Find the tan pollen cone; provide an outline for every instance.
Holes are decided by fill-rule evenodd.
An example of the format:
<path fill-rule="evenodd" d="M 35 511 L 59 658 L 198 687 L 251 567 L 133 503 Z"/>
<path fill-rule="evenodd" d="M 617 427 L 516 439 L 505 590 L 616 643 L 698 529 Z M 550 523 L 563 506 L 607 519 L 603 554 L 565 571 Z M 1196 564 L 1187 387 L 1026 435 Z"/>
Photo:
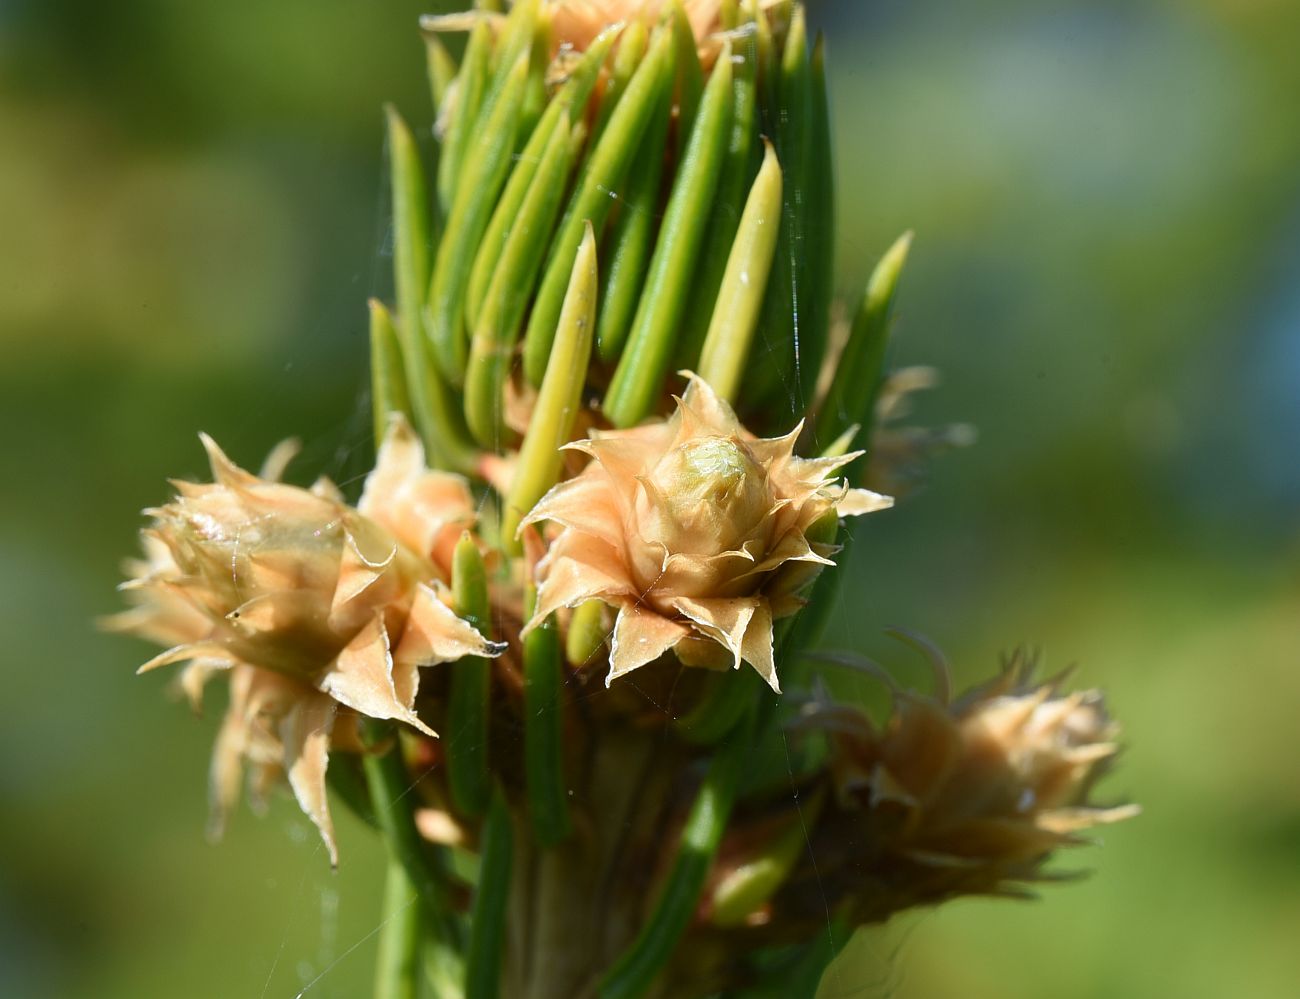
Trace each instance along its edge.
<path fill-rule="evenodd" d="M 244 762 L 253 765 L 255 787 L 283 771 L 304 811 L 318 827 L 334 861 L 336 854 L 324 787 L 330 741 L 357 749 L 354 726 L 357 716 L 401 721 L 433 736 L 414 711 L 421 666 L 501 652 L 452 611 L 443 598 L 450 545 L 473 520 L 473 501 L 463 479 L 425 468 L 422 449 L 407 423 L 397 418 L 390 427 L 358 509 L 348 506 L 327 479 L 307 490 L 254 475 L 236 466 L 205 436 L 214 482 L 205 484 L 176 483 L 177 499 L 150 512 L 155 522 L 142 533 L 146 560 L 127 566 L 133 577 L 122 586 L 135 606 L 105 624 L 171 646 L 139 671 L 187 661 L 180 684 L 196 703 L 206 680 L 218 672 L 230 672 L 233 696 L 216 747 L 212 769 L 213 824 L 218 829 L 237 796 Z"/>
<path fill-rule="evenodd" d="M 863 713 L 847 708 L 836 709 L 826 725 L 833 741 L 832 774 L 844 820 L 871 840 L 870 855 L 856 866 L 864 881 L 858 894 L 862 921 L 874 921 L 902 908 L 938 902 L 958 894 L 1024 894 L 1024 884 L 1043 879 L 1040 867 L 1055 849 L 1080 843 L 1079 832 L 1133 816 L 1137 806 L 1097 807 L 1088 800 L 1091 788 L 1117 750 L 1118 726 L 1108 717 L 1098 691 L 1060 693 L 1057 682 L 1030 685 L 1031 665 L 1012 663 L 999 679 L 950 706 L 914 693 L 902 695 L 886 727 L 878 730 Z"/>
<path fill-rule="evenodd" d="M 670 420 L 621 431 L 594 432 L 592 438 L 569 445 L 593 459 L 579 475 L 553 488 L 524 519 L 524 525 L 550 520 L 560 528 L 541 565 L 538 609 L 526 632 L 557 610 L 597 598 L 617 609 L 607 683 L 673 650 L 687 664 L 716 666 L 749 662 L 775 690 L 779 690 L 773 654 L 773 620 L 795 613 L 805 603 L 798 595 L 837 549 L 830 541 L 836 517 L 862 514 L 891 506 L 890 498 L 844 485 L 830 476 L 856 456 L 804 460 L 793 453 L 801 427 L 781 438 L 757 439 L 739 423 L 730 407 L 700 378 L 688 374 L 691 383 Z"/>

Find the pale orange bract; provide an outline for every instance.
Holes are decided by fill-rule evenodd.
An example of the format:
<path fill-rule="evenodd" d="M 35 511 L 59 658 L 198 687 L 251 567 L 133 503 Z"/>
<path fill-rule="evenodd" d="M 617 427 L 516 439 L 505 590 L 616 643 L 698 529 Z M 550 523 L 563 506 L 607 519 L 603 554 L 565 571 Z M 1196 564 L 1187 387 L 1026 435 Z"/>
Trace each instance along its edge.
<path fill-rule="evenodd" d="M 321 479 L 309 490 L 258 477 L 236 466 L 205 436 L 214 481 L 209 484 L 175 483 L 179 497 L 151 513 L 155 523 L 143 533 L 146 560 L 129 567 L 134 578 L 123 585 L 137 606 L 107 621 L 110 626 L 172 646 L 140 668 L 142 672 L 175 662 L 189 662 L 180 683 L 196 703 L 206 680 L 218 672 L 230 672 L 232 697 L 214 752 L 211 781 L 214 823 L 218 830 L 237 797 L 244 762 L 253 764 L 255 790 L 284 772 L 303 810 L 318 827 L 333 860 L 337 856 L 324 788 L 330 739 L 357 749 L 356 717 L 399 720 L 433 736 L 414 711 L 420 667 L 501 651 L 453 613 L 444 597 L 451 547 L 474 520 L 473 499 L 463 478 L 426 469 L 422 447 L 404 420 L 393 421 L 357 509 L 348 506 L 331 482 Z"/>
<path fill-rule="evenodd" d="M 731 409 L 704 381 L 691 374 L 688 390 L 671 419 L 623 431 L 595 432 L 590 439 L 568 445 L 593 459 L 580 474 L 552 489 L 525 518 L 524 525 L 550 520 L 561 527 L 541 565 L 538 609 L 526 632 L 558 609 L 597 598 L 617 609 L 607 683 L 673 650 L 691 665 L 739 665 L 746 660 L 779 691 L 773 654 L 773 620 L 795 613 L 805 603 L 798 594 L 837 549 L 828 540 L 836 517 L 861 514 L 889 507 L 891 498 L 845 485 L 829 478 L 857 455 L 807 460 L 793 454 L 801 427 L 781 438 L 759 440 L 742 426 Z"/>

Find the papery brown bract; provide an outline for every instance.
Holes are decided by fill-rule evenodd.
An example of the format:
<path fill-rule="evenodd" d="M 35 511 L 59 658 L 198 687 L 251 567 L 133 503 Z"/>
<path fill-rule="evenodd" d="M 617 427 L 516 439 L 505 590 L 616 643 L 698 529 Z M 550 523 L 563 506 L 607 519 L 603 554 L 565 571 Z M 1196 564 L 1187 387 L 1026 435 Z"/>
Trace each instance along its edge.
<path fill-rule="evenodd" d="M 220 828 L 238 793 L 244 762 L 252 766 L 255 789 L 284 772 L 302 808 L 317 826 L 334 861 L 336 853 L 325 793 L 325 772 L 330 741 L 359 749 L 353 725 L 358 716 L 401 721 L 433 736 L 414 711 L 420 667 L 501 651 L 451 611 L 444 596 L 450 547 L 474 518 L 472 498 L 463 478 L 425 468 L 422 448 L 404 419 L 392 422 L 358 508 L 349 507 L 332 484 L 323 479 L 308 490 L 253 475 L 236 466 L 205 436 L 214 482 L 207 484 L 176 483 L 178 498 L 151 512 L 155 522 L 144 533 L 146 560 L 128 566 L 133 578 L 123 586 L 136 606 L 106 624 L 171 646 L 140 669 L 187 661 L 180 683 L 196 705 L 205 682 L 217 672 L 230 672 L 231 700 L 214 752 L 211 780 L 214 828 Z"/>
<path fill-rule="evenodd" d="M 830 459 L 801 459 L 793 453 L 801 428 L 779 439 L 757 439 L 738 422 L 732 410 L 704 381 L 694 375 L 672 418 L 623 431 L 595 432 L 590 439 L 568 445 L 593 459 L 580 474 L 552 489 L 525 518 L 524 525 L 549 521 L 561 527 L 542 564 L 537 612 L 529 629 L 557 610 L 597 598 L 617 609 L 607 683 L 673 650 L 687 664 L 722 666 L 749 662 L 774 689 L 780 690 L 773 660 L 773 620 L 795 613 L 803 604 L 799 593 L 836 550 L 824 535 L 837 516 L 858 515 L 890 506 L 889 497 L 843 485 L 830 477 L 857 454 Z"/>

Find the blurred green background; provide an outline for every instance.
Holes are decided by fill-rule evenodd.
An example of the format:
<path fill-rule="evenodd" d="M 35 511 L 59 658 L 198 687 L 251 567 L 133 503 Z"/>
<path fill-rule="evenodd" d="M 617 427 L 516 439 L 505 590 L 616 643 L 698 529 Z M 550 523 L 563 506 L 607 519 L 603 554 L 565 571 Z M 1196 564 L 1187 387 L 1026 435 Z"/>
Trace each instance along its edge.
<path fill-rule="evenodd" d="M 1141 801 L 1146 813 L 1062 862 L 1098 870 L 1086 883 L 1049 889 L 1039 904 L 966 901 L 869 935 L 827 995 L 918 997 L 1284 997 L 1300 984 L 1300 775 L 1295 728 L 1300 694 L 1300 70 L 1300 5 L 1290 0 L 998 0 L 964 4 L 813 1 L 812 18 L 830 33 L 845 289 L 859 284 L 892 238 L 909 226 L 918 233 L 902 294 L 896 361 L 938 365 L 946 381 L 917 411 L 920 422 L 972 421 L 980 444 L 942 460 L 923 494 L 860 527 L 850 591 L 826 639 L 913 666 L 878 635 L 902 623 L 939 641 L 969 681 L 991 672 L 1001 651 L 1028 642 L 1107 689 L 1130 748 L 1107 792 Z M 430 5 L 402 0 L 63 3 L 0 0 L 0 418 L 5 486 L 0 493 L 0 598 L 4 723 L 0 727 L 0 995 L 16 996 L 358 997 L 369 987 L 380 891 L 378 843 L 341 815 L 342 871 L 332 876 L 308 822 L 283 798 L 264 821 L 242 812 L 220 847 L 203 842 L 205 769 L 217 712 L 198 720 L 167 698 L 165 676 L 131 679 L 144 646 L 94 633 L 91 618 L 117 608 L 118 559 L 134 551 L 139 509 L 167 496 L 166 476 L 201 476 L 200 428 L 252 466 L 282 436 L 302 437 L 301 474 L 355 480 L 368 462 L 364 299 L 390 287 L 380 103 L 391 98 L 429 133 L 417 15 Z"/>

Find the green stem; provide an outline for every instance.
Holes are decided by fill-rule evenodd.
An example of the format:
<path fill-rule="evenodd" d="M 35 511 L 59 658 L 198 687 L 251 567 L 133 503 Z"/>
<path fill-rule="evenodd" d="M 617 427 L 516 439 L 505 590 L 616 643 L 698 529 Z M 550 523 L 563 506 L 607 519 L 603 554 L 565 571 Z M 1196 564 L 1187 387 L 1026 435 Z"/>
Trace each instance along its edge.
<path fill-rule="evenodd" d="M 651 124 L 641 139 L 641 149 L 629 172 L 626 196 L 608 238 L 609 265 L 604 271 L 596 338 L 600 358 L 607 363 L 617 361 L 635 313 L 643 285 L 654 229 L 658 221 L 658 207 L 664 158 L 663 151 L 671 116 L 672 100 L 670 80 L 662 81 L 659 105 Z"/>
<path fill-rule="evenodd" d="M 861 305 L 855 316 L 849 337 L 837 362 L 835 376 L 816 416 L 816 431 L 819 442 L 833 440 L 851 426 L 858 425 L 855 444 L 869 446 L 873 427 L 875 406 L 885 371 L 886 356 L 890 340 L 891 322 L 898 284 L 910 249 L 912 234 L 909 230 L 895 241 L 877 264 L 868 282 Z"/>
<path fill-rule="evenodd" d="M 676 363 L 678 367 L 698 371 L 699 359 L 750 186 L 758 166 L 757 143 L 758 56 L 756 31 L 750 30 L 737 40 L 738 55 L 733 65 L 733 108 L 731 134 L 723 163 L 698 269 L 691 291 L 690 303 L 684 314 Z"/>
<path fill-rule="evenodd" d="M 676 337 L 693 275 L 730 134 L 733 92 L 729 42 L 724 44 L 700 104 L 685 153 L 678 168 L 630 334 L 602 406 L 610 421 L 619 428 L 631 427 L 648 415 L 659 397 L 676 345 Z"/>
<path fill-rule="evenodd" d="M 508 554 L 522 554 L 522 545 L 516 537 L 520 522 L 559 478 L 563 457 L 561 449 L 570 440 L 581 403 L 583 387 L 590 362 L 594 332 L 598 278 L 595 241 L 591 224 L 586 224 L 582 243 L 573 260 L 573 267 L 542 383 L 528 428 L 520 448 L 515 471 L 503 512 L 502 545 Z"/>
<path fill-rule="evenodd" d="M 570 620 L 568 633 L 565 640 L 565 656 L 569 665 L 580 670 L 594 662 L 603 649 L 607 636 L 604 618 L 604 605 L 602 601 L 594 599 L 580 604 L 574 611 Z"/>
<path fill-rule="evenodd" d="M 451 666 L 451 685 L 448 708 L 449 729 L 446 740 L 447 772 L 452 800 L 457 810 L 466 817 L 479 817 L 487 807 L 491 791 L 488 763 L 488 746 L 491 667 L 489 661 L 480 657 L 465 657 Z M 486 637 L 490 631 L 490 609 L 486 569 L 475 542 L 467 531 L 458 544 L 453 555 L 452 590 L 456 613 L 469 622 Z"/>
<path fill-rule="evenodd" d="M 520 221 L 521 207 L 529 194 L 551 138 L 565 116 L 572 122 L 581 120 L 584 108 L 617 34 L 618 29 L 608 29 L 594 41 L 573 73 L 548 105 L 513 167 L 479 246 L 470 276 L 466 306 L 471 328 L 477 325 L 508 239 Z M 544 183 L 559 187 L 556 196 L 561 198 L 567 185 L 549 177 Z M 518 291 L 526 298 L 532 289 L 532 278 Z M 548 224 L 548 232 L 539 235 L 545 251 L 550 233 Z M 569 159 L 575 161 L 576 150 L 571 148 Z"/>
<path fill-rule="evenodd" d="M 715 755 L 686 822 L 678 855 L 655 907 L 632 946 L 606 975 L 598 988 L 599 999 L 635 999 L 646 993 L 666 966 L 694 914 L 728 820 L 745 760 L 751 749 L 753 715 L 751 711 L 737 728 L 730 739 Z"/>
<path fill-rule="evenodd" d="M 836 217 L 834 197 L 834 160 L 830 131 L 830 114 L 825 72 L 825 40 L 819 35 L 814 43 L 810 63 L 810 121 L 809 152 L 806 162 L 809 176 L 805 177 L 807 196 L 806 227 L 803 247 L 805 258 L 803 303 L 805 320 L 803 324 L 800 361 L 803 399 L 812 399 L 828 347 L 834 291 L 836 236 Z"/>
<path fill-rule="evenodd" d="M 805 408 L 802 387 L 805 343 L 810 338 L 807 278 L 813 257 L 819 257 L 826 234 L 811 230 L 809 212 L 812 207 L 809 189 L 812 130 L 811 76 L 802 6 L 794 7 L 780 60 L 775 64 L 773 136 L 784 177 L 782 222 L 766 299 L 754 365 L 746 377 L 744 407 L 771 414 L 784 429 L 787 415 L 793 416 Z"/>
<path fill-rule="evenodd" d="M 704 87 L 704 72 L 698 56 L 697 43 L 691 23 L 681 0 L 674 0 L 672 7 L 671 26 L 676 47 L 676 85 L 679 120 L 679 146 L 685 146 L 686 136 L 690 135 L 698 112 Z M 724 55 L 719 57 L 718 63 L 730 63 L 729 50 L 724 50 Z"/>
<path fill-rule="evenodd" d="M 500 992 L 500 979 L 505 953 L 507 902 L 509 897 L 513 856 L 513 832 L 511 816 L 501 791 L 494 792 L 483 832 L 480 875 L 474 902 L 466 972 L 465 999 L 496 999 Z"/>
<path fill-rule="evenodd" d="M 699 374 L 724 399 L 735 403 L 750 362 L 751 346 L 758 322 L 781 222 L 782 174 L 775 152 L 768 142 L 762 165 L 747 197 L 742 217 L 729 253 L 723 278 L 717 288 L 712 316 L 699 358 Z"/>
<path fill-rule="evenodd" d="M 417 999 L 419 991 L 419 899 L 415 888 L 400 862 L 390 857 L 386 878 L 383 908 L 384 920 L 379 942 L 374 993 L 375 999 Z"/>
<path fill-rule="evenodd" d="M 401 866 L 430 916 L 430 932 L 438 939 L 455 942 L 457 930 L 450 908 L 442 874 L 414 825 L 414 801 L 409 774 L 403 762 L 397 734 L 390 726 L 372 723 L 366 727 L 372 744 L 391 737 L 393 745 L 383 753 L 368 752 L 363 758 L 363 765 L 376 820 L 394 860 Z"/>
<path fill-rule="evenodd" d="M 540 0 L 514 0 L 504 25 L 498 36 L 492 58 L 492 73 L 475 126 L 472 142 L 480 142 L 485 125 L 510 85 L 508 79 L 517 60 L 523 57 L 530 57 L 535 39 Z"/>
<path fill-rule="evenodd" d="M 676 730 L 691 744 L 706 746 L 715 745 L 736 727 L 747 709 L 757 698 L 759 691 L 756 686 L 758 673 L 746 669 L 738 676 L 730 672 L 710 675 L 708 687 L 695 706 L 675 723 Z"/>
<path fill-rule="evenodd" d="M 661 80 L 672 71 L 672 34 L 662 32 L 653 37 L 646 58 L 637 69 L 612 114 L 599 142 L 593 147 L 552 243 L 527 327 L 524 352 L 524 371 L 531 385 L 542 385 L 574 264 L 588 226 L 595 232 L 602 231 L 613 201 L 609 192 L 621 190 L 628 170 L 656 108 Z"/>
<path fill-rule="evenodd" d="M 645 57 L 649 40 L 649 34 L 644 22 L 634 20 L 622 30 L 607 82 L 600 97 L 591 137 L 593 147 L 600 139 L 631 78 Z"/>
<path fill-rule="evenodd" d="M 815 826 L 825 801 L 825 791 L 817 791 L 808 806 L 799 809 L 799 814 L 788 821 L 784 830 L 777 834 L 758 852 L 733 869 L 714 889 L 711 899 L 711 923 L 721 927 L 742 927 L 747 919 L 771 899 L 787 880 L 796 863 L 807 851 L 807 827 Z"/>
<path fill-rule="evenodd" d="M 571 164 L 571 132 L 567 114 L 562 114 L 548 140 L 526 197 L 515 208 L 514 227 L 509 231 L 496 258 L 485 297 L 474 326 L 465 381 L 465 413 L 468 426 L 478 442 L 485 448 L 502 451 L 503 429 L 503 390 L 508 377 L 520 324 L 560 201 Z"/>
<path fill-rule="evenodd" d="M 464 324 L 466 296 L 473 263 L 497 197 L 505 183 L 515 152 L 520 109 L 528 70 L 527 54 L 519 56 L 506 78 L 503 91 L 484 122 L 476 131 L 473 147 L 466 155 L 454 200 L 435 256 L 427 297 L 425 320 L 437 368 L 446 382 L 458 387 L 463 383 L 469 343 Z"/>
<path fill-rule="evenodd" d="M 389 146 L 393 206 L 394 264 L 394 283 L 397 301 L 397 314 L 401 324 L 410 329 L 418 328 L 430 271 L 429 249 L 431 240 L 428 193 L 418 147 L 409 126 L 392 104 L 385 106 Z"/>
<path fill-rule="evenodd" d="M 395 286 L 397 295 L 397 338 L 400 344 L 400 364 L 407 382 L 407 404 L 424 443 L 429 462 L 435 467 L 449 467 L 464 470 L 471 466 L 474 454 L 459 423 L 459 412 L 446 387 L 437 375 L 423 329 L 424 292 L 429 278 L 429 209 L 426 183 L 417 144 L 409 128 L 392 106 L 387 107 L 393 213 Z M 394 367 L 391 359 L 375 354 L 371 364 L 392 379 Z"/>
<path fill-rule="evenodd" d="M 401 355 L 401 347 L 389 313 L 382 303 L 372 298 L 369 303 L 370 313 L 370 339 L 372 406 L 376 450 L 381 446 L 392 414 L 399 413 L 410 419 L 410 408 L 406 388 L 406 378 Z"/>
<path fill-rule="evenodd" d="M 440 113 L 449 88 L 457 73 L 457 66 L 441 40 L 435 35 L 425 35 L 426 51 L 426 65 L 433 110 L 435 118 Z"/>
<path fill-rule="evenodd" d="M 491 30 L 486 21 L 480 21 L 470 33 L 457 77 L 456 103 L 451 110 L 446 135 L 441 147 L 438 166 L 437 187 L 439 203 L 444 215 L 450 212 L 458 183 L 462 164 L 470 144 L 488 83 L 493 43 Z"/>
<path fill-rule="evenodd" d="M 553 846 L 568 836 L 571 829 L 564 770 L 563 747 L 562 663 L 556 621 L 551 617 L 527 636 L 524 642 L 525 728 L 524 737 L 526 780 L 533 832 L 538 843 L 545 847 Z M 536 600 L 536 591 L 529 591 L 525 617 L 530 619 Z"/>

